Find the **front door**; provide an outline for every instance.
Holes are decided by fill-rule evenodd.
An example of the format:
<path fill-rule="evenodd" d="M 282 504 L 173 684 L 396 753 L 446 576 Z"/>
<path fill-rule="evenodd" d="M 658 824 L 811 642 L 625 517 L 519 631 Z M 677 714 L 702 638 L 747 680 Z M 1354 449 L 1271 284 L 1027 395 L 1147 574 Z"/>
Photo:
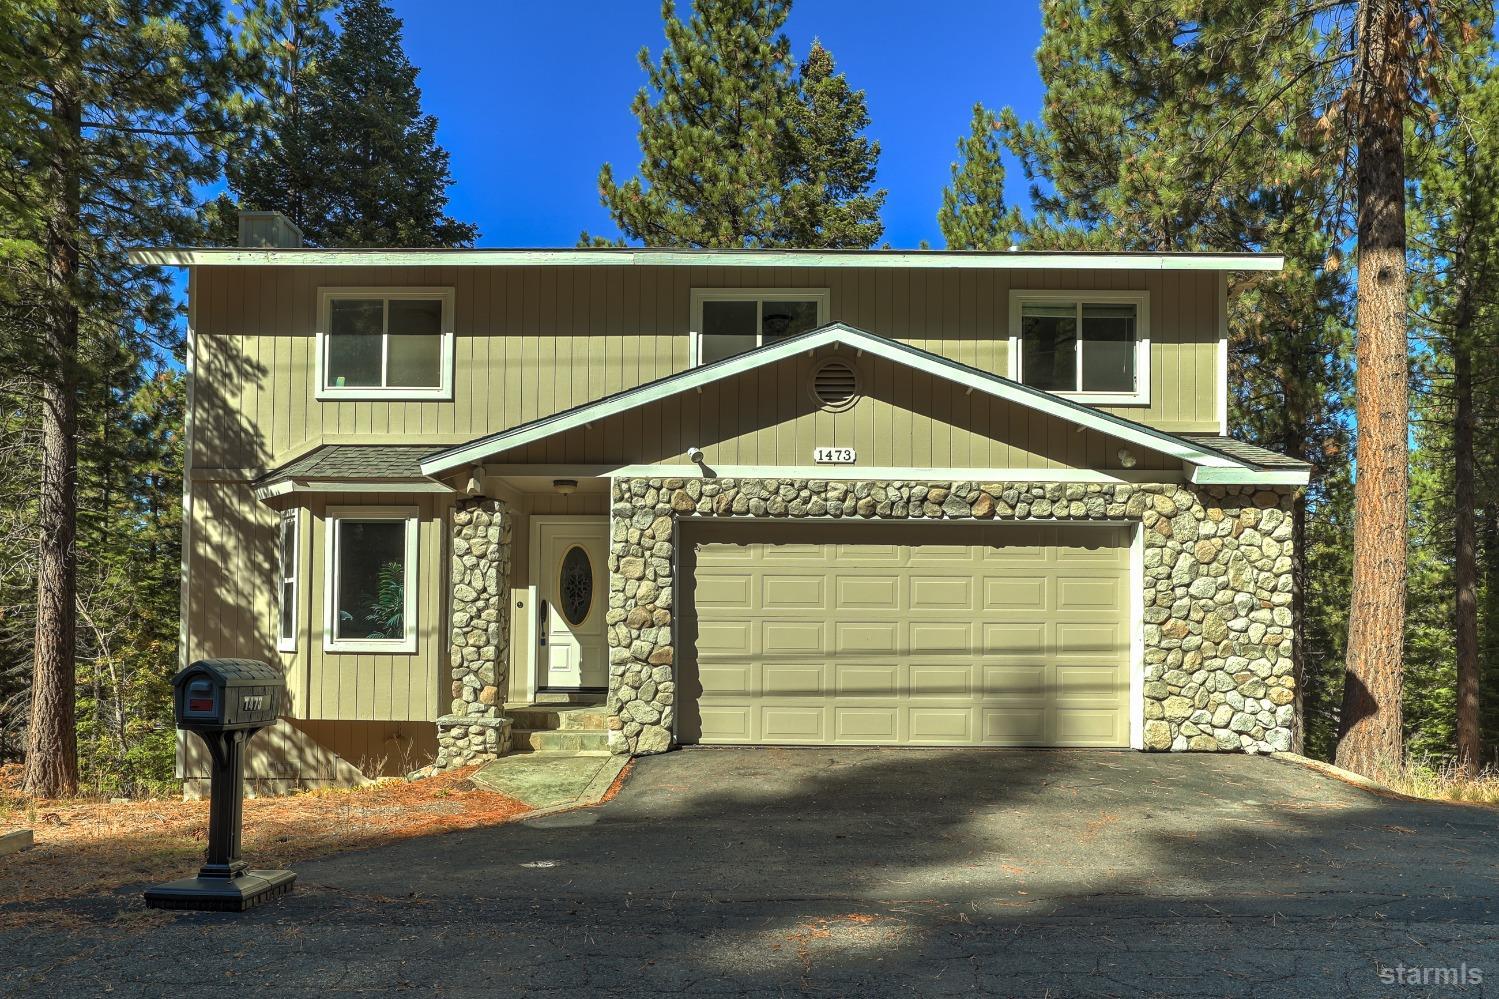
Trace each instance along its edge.
<path fill-rule="evenodd" d="M 538 682 L 541 688 L 570 690 L 607 687 L 608 678 L 608 656 L 605 621 L 608 604 L 607 551 L 607 520 L 601 517 L 575 518 L 547 519 L 538 525 L 536 563 L 537 594 Z"/>

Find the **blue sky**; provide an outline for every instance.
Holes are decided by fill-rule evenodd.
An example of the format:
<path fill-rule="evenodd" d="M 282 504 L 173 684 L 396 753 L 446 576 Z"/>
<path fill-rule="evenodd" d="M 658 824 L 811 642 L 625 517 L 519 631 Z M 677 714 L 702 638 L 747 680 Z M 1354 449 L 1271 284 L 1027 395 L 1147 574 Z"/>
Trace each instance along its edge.
<path fill-rule="evenodd" d="M 633 175 L 640 159 L 630 101 L 645 79 L 635 57 L 642 44 L 658 55 L 665 42 L 656 0 L 523 3 L 512 0 L 392 0 L 405 25 L 405 50 L 419 69 L 425 109 L 439 118 L 439 140 L 452 155 L 451 215 L 480 224 L 482 246 L 573 246 L 581 228 L 602 235 L 616 234 L 596 196 L 597 169 L 607 159 L 621 178 Z M 1033 55 L 1041 35 L 1039 5 L 1021 0 L 983 0 L 922 4 L 889 0 L 797 0 L 786 27 L 795 55 L 802 58 L 814 37 L 821 39 L 855 88 L 865 90 L 872 122 L 870 134 L 882 143 L 878 182 L 890 192 L 885 208 L 886 238 L 894 247 L 914 247 L 923 238 L 941 246 L 935 218 L 958 138 L 967 131 L 974 100 L 996 109 L 1009 104 L 1025 119 L 1038 114 L 1042 93 Z M 1025 182 L 1013 167 L 1006 181 L 1011 201 L 1025 201 Z"/>

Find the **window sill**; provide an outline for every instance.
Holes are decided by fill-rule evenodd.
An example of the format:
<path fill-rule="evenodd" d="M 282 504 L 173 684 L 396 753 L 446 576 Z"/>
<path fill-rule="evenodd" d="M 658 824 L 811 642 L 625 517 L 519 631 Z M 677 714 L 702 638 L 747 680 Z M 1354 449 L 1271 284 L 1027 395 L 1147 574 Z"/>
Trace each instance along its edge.
<path fill-rule="evenodd" d="M 447 387 L 435 388 L 376 388 L 372 387 L 350 388 L 335 388 L 321 388 L 314 394 L 317 401 L 452 401 L 453 395 L 451 388 Z"/>
<path fill-rule="evenodd" d="M 346 653 L 408 655 L 416 654 L 416 644 L 413 636 L 413 639 L 396 641 L 371 640 L 359 641 L 324 641 L 323 650 L 328 653 Z"/>
<path fill-rule="evenodd" d="M 1146 407 L 1150 405 L 1150 399 L 1147 394 L 1131 393 L 1085 392 L 1052 391 L 1048 393 L 1075 402 L 1087 404 Z"/>
<path fill-rule="evenodd" d="M 283 653 L 295 653 L 299 650 L 295 639 L 277 641 L 277 651 Z"/>

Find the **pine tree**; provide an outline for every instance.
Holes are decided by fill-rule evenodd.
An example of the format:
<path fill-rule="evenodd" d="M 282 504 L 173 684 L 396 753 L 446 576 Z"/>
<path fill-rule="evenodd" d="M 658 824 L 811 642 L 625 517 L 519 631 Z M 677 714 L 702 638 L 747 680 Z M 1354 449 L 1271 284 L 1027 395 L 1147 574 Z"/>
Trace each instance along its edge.
<path fill-rule="evenodd" d="M 600 199 L 624 237 L 650 245 L 731 248 L 789 246 L 843 247 L 872 245 L 884 231 L 877 215 L 886 192 L 871 191 L 879 147 L 861 136 L 868 119 L 862 92 L 852 91 L 825 49 L 817 44 L 798 73 L 783 28 L 790 0 L 698 0 L 688 21 L 679 20 L 673 0 L 662 0 L 667 46 L 656 64 L 644 48 L 639 57 L 649 83 L 633 99 L 643 157 L 639 176 L 617 184 L 610 163 L 599 174 Z M 595 239 L 585 232 L 580 242 L 589 246 Z"/>
<path fill-rule="evenodd" d="M 979 103 L 974 103 L 970 134 L 958 140 L 959 159 L 951 165 L 952 181 L 943 191 L 938 223 L 948 249 L 959 250 L 1002 250 L 1011 245 L 1011 234 L 1018 224 L 1018 214 L 1005 208 L 1005 170 L 1002 160 L 1003 145 L 998 116 Z"/>
<path fill-rule="evenodd" d="M 231 97 L 249 81 L 228 39 L 217 4 L 206 0 L 142 0 L 126 5 L 94 0 L 47 0 L 8 11 L 5 56 L 0 62 L 0 93 L 29 95 L 26 100 L 6 101 L 0 133 L 7 183 L 0 184 L 0 239 L 11 265 L 0 307 L 0 324 L 21 336 L 16 358 L 38 397 L 40 483 L 35 492 L 38 534 L 33 673 L 25 775 L 26 791 L 45 796 L 73 793 L 77 780 L 75 653 L 77 646 L 78 435 L 81 403 L 98 376 L 91 364 L 126 344 L 132 353 L 150 353 L 146 335 L 172 336 L 172 310 L 167 282 L 125 264 L 126 246 L 183 242 L 195 228 L 191 188 L 219 176 L 221 150 L 237 126 Z"/>
<path fill-rule="evenodd" d="M 237 210 L 278 210 L 298 225 L 309 245 L 352 247 L 440 247 L 473 245 L 478 227 L 447 216 L 447 192 L 452 183 L 449 154 L 436 142 L 436 118 L 422 112 L 416 70 L 402 51 L 402 22 L 379 0 L 262 0 L 248 13 L 241 45 L 267 63 L 276 84 L 256 101 L 264 122 L 251 135 L 249 148 L 233 159 L 227 177 L 231 196 L 208 206 L 207 223 L 218 241 L 232 242 Z M 327 13 L 337 7 L 337 35 L 328 28 Z"/>

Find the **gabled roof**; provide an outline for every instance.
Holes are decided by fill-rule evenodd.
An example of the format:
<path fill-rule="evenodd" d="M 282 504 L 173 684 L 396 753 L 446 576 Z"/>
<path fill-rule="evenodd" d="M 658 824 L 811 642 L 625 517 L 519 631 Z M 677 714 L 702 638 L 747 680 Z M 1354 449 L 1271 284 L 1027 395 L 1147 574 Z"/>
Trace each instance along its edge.
<path fill-rule="evenodd" d="M 1282 271 L 1284 256 L 1264 253 L 1178 253 L 1078 251 L 961 251 L 758 249 L 607 248 L 372 249 L 324 248 L 217 248 L 163 247 L 130 249 L 129 258 L 133 264 L 163 266 L 697 266 L 948 269 L 1046 269 L 1220 271 Z"/>
<path fill-rule="evenodd" d="M 433 451 L 430 444 L 404 445 L 360 445 L 331 444 L 320 446 L 264 473 L 252 483 L 257 497 L 262 499 L 299 491 L 450 491 L 423 474 L 420 467 L 420 457 Z"/>
<path fill-rule="evenodd" d="M 498 454 L 682 392 L 694 390 L 804 353 L 830 347 L 869 353 L 941 377 L 962 386 L 1181 460 L 1196 470 L 1216 470 L 1212 482 L 1263 481 L 1283 477 L 1297 485 L 1306 481 L 1304 473 L 1272 476 L 1253 463 L 1208 444 L 1153 428 L 844 324 L 836 323 L 714 363 L 695 367 L 595 401 L 427 455 L 420 463 L 425 475 L 439 475 L 467 465 L 482 462 Z"/>

